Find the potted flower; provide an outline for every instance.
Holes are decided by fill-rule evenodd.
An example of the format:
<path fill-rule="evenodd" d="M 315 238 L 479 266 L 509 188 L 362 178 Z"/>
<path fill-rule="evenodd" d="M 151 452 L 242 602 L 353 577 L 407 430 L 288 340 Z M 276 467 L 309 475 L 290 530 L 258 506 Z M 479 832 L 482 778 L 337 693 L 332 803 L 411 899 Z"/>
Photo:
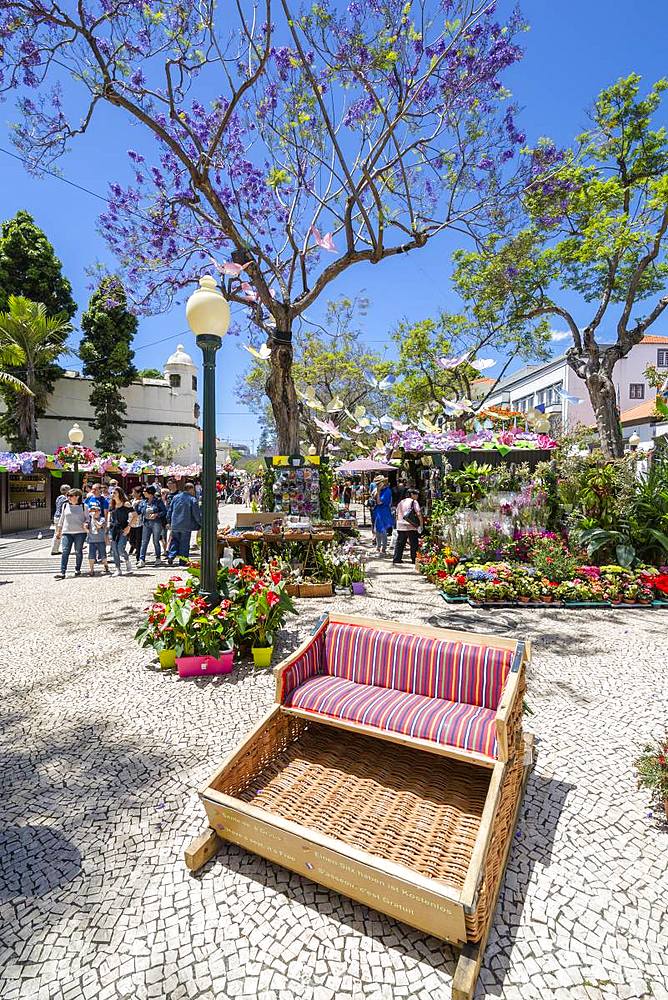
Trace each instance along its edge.
<path fill-rule="evenodd" d="M 535 585 L 530 577 L 523 575 L 518 575 L 515 584 L 515 591 L 519 603 L 524 604 L 530 603 L 535 597 Z"/>
<path fill-rule="evenodd" d="M 640 589 L 637 582 L 633 581 L 628 581 L 623 584 L 622 589 L 622 595 L 624 603 L 631 604 L 638 604 L 639 592 Z"/>
<path fill-rule="evenodd" d="M 614 578 L 610 578 L 606 580 L 605 590 L 606 588 L 607 597 L 611 604 L 618 605 L 622 603 L 622 597 L 620 583 Z"/>
<path fill-rule="evenodd" d="M 168 607 L 166 621 L 173 630 L 177 652 L 176 663 L 180 677 L 198 676 L 202 674 L 214 674 L 229 673 L 233 668 L 234 650 L 232 640 L 234 621 L 229 615 L 230 601 L 224 600 L 212 610 L 203 598 L 196 596 L 182 598 L 177 594 Z"/>
<path fill-rule="evenodd" d="M 641 755 L 635 760 L 634 765 L 638 774 L 638 787 L 649 789 L 652 793 L 653 797 L 662 803 L 668 821 L 668 733 L 662 741 L 646 744 Z"/>
<path fill-rule="evenodd" d="M 281 627 L 288 613 L 297 613 L 292 601 L 288 595 L 279 574 L 274 574 L 270 581 L 258 580 L 253 586 L 245 604 L 237 609 L 236 622 L 240 634 L 250 641 L 254 662 L 257 667 L 266 667 L 270 665 L 273 652 L 274 633 Z"/>
<path fill-rule="evenodd" d="M 468 596 L 471 601 L 476 604 L 481 604 L 486 603 L 486 589 L 487 585 L 483 582 L 469 581 L 467 588 Z"/>
<path fill-rule="evenodd" d="M 157 655 L 161 669 L 175 668 L 177 652 L 173 630 L 166 622 L 166 607 L 164 603 L 156 601 L 146 609 L 148 613 L 146 622 L 136 631 L 135 639 L 142 648 L 152 648 Z"/>
<path fill-rule="evenodd" d="M 567 602 L 574 602 L 578 601 L 577 587 L 574 581 L 563 581 L 555 590 L 555 596 L 562 601 Z"/>

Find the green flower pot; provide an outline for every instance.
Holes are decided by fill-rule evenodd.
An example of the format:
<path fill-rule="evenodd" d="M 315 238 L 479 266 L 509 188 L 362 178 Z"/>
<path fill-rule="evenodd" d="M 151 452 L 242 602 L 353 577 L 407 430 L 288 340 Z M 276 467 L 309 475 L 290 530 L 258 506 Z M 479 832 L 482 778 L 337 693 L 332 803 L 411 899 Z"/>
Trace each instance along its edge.
<path fill-rule="evenodd" d="M 160 651 L 158 655 L 161 669 L 176 669 L 176 651 L 172 649 L 166 649 Z"/>
<path fill-rule="evenodd" d="M 252 647 L 252 653 L 255 666 L 259 668 L 264 667 L 269 667 L 271 662 L 273 651 L 273 647 L 270 646 L 266 647 Z"/>

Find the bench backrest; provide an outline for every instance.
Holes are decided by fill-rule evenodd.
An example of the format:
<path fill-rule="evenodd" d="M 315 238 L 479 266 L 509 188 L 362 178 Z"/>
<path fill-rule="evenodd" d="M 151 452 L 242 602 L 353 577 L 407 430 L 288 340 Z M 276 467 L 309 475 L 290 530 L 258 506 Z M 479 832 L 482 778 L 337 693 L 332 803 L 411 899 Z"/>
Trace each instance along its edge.
<path fill-rule="evenodd" d="M 392 632 L 364 626 L 330 622 L 325 633 L 324 656 L 319 670 L 362 684 L 372 685 L 484 707 L 496 709 L 511 666 L 513 651 L 490 646 L 468 644 L 463 642 L 440 640 L 432 637 Z"/>

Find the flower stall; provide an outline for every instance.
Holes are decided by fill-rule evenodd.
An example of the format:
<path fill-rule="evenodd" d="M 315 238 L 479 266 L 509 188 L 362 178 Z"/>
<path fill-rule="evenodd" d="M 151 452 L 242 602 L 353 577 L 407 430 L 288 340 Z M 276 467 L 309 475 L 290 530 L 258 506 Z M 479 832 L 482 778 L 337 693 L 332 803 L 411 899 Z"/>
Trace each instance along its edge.
<path fill-rule="evenodd" d="M 499 489 L 498 472 L 485 473 L 484 484 L 474 478 L 465 489 L 434 502 L 428 535 L 421 540 L 417 568 L 440 589 L 446 602 L 467 601 L 474 606 L 563 605 L 570 607 L 613 607 L 623 605 L 643 608 L 668 606 L 668 469 L 661 465 L 653 467 L 647 477 L 640 477 L 626 460 L 611 462 L 601 458 L 561 458 L 560 462 L 540 463 L 533 472 L 526 466 L 515 470 L 522 481 L 519 489 Z"/>

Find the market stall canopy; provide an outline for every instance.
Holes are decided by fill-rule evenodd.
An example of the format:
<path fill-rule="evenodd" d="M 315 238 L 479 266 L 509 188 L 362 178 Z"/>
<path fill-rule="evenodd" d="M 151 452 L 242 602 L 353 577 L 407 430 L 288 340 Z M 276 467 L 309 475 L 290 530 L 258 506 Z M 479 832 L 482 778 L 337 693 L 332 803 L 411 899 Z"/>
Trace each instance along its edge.
<path fill-rule="evenodd" d="M 336 469 L 336 473 L 382 472 L 393 471 L 397 471 L 397 466 L 372 460 L 367 458 L 361 458 L 345 462 Z"/>

